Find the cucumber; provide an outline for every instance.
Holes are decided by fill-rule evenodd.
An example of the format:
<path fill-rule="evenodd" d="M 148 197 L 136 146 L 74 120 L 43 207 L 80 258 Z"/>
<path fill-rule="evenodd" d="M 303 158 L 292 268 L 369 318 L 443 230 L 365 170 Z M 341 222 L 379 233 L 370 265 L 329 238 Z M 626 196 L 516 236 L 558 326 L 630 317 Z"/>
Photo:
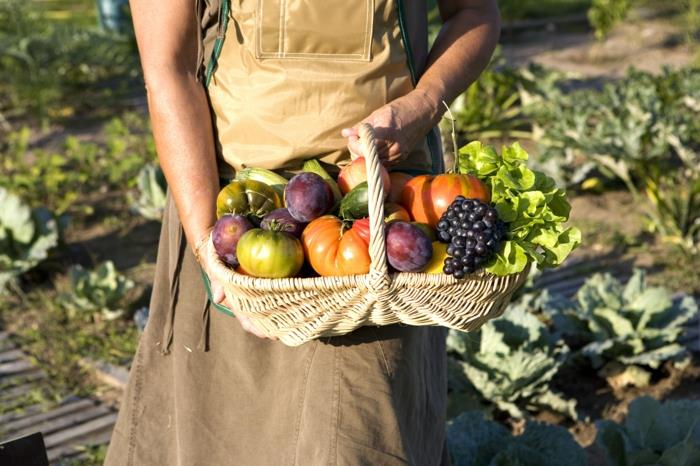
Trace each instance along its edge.
<path fill-rule="evenodd" d="M 341 218 L 349 220 L 354 219 L 360 219 L 368 216 L 368 185 L 366 181 L 359 184 L 346 194 L 340 204 L 339 214 Z"/>
<path fill-rule="evenodd" d="M 314 173 L 322 177 L 330 186 L 334 196 L 335 202 L 334 210 L 340 202 L 343 196 L 336 182 L 328 173 L 323 167 L 319 161 L 315 159 L 311 159 L 304 162 L 302 169 L 303 171 L 308 172 Z"/>
<path fill-rule="evenodd" d="M 235 179 L 244 181 L 247 180 L 253 180 L 261 182 L 271 187 L 280 195 L 281 200 L 284 196 L 284 190 L 288 180 L 280 175 L 270 170 L 259 168 L 245 168 L 236 173 Z"/>

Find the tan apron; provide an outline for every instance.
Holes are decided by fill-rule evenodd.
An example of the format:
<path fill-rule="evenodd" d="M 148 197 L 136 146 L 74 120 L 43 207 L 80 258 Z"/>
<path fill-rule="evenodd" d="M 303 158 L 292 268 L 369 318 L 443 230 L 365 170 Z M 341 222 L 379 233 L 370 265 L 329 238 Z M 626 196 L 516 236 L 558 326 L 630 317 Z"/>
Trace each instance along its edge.
<path fill-rule="evenodd" d="M 276 169 L 298 167 L 306 159 L 319 157 L 329 165 L 341 165 L 348 160 L 347 140 L 341 137 L 341 129 L 357 124 L 374 110 L 411 91 L 415 78 L 403 41 L 409 39 L 400 26 L 399 6 L 392 0 L 300 0 L 292 1 L 270 0 L 233 0 L 230 4 L 230 15 L 225 42 L 215 59 L 208 85 L 218 137 L 218 150 L 222 159 L 236 170 L 248 166 Z M 429 147 L 427 142 L 413 151 L 396 169 L 425 172 L 441 171 L 441 158 L 437 147 Z"/>
<path fill-rule="evenodd" d="M 295 348 L 246 334 L 234 318 L 210 309 L 198 266 L 186 243 L 174 203 L 169 199 L 161 234 L 149 321 L 139 344 L 105 465 L 229 465 L 244 466 L 295 465 L 392 466 L 405 465 L 428 466 L 449 464 L 445 443 L 446 376 L 445 329 L 401 326 L 364 327 L 346 336 L 316 340 Z M 324 40 L 307 50 L 304 44 L 314 44 L 311 38 L 295 45 L 291 29 L 286 30 L 287 39 L 276 39 L 290 48 L 275 49 L 263 27 L 260 51 L 266 58 L 256 58 L 253 46 L 242 39 L 255 30 L 255 8 L 234 11 L 215 76 L 209 84 L 223 156 L 233 165 L 281 167 L 274 157 L 282 157 L 281 164 L 294 164 L 302 157 L 319 156 L 330 162 L 342 160 L 341 142 L 333 133 L 344 122 L 331 118 L 331 109 L 320 101 L 323 95 L 297 88 L 299 107 L 321 111 L 328 120 L 317 124 L 322 130 L 316 132 L 296 123 L 296 118 L 309 122 L 308 116 L 275 110 L 265 86 L 283 92 L 272 73 L 248 76 L 238 67 L 245 47 L 246 73 L 276 60 L 279 53 L 345 53 L 348 65 L 371 67 L 373 57 L 399 55 L 394 2 L 352 2 L 372 6 L 372 36 L 368 38 L 356 31 L 368 22 L 366 7 L 342 8 L 333 16 L 327 2 L 287 2 L 291 22 L 293 6 L 311 9 L 304 15 L 324 20 L 312 22 L 314 28 L 326 22 L 339 30 L 345 21 L 354 25 L 345 37 L 347 47 L 324 49 Z M 246 90 L 268 98 L 259 108 L 245 109 L 233 83 L 239 78 L 245 81 Z M 282 58 L 285 77 L 292 67 L 319 67 L 315 57 Z M 348 66 L 348 78 L 361 85 L 368 79 L 384 80 L 386 70 L 382 66 L 365 76 Z M 390 81 L 402 81 L 407 63 L 391 62 Z M 222 99 L 248 115 L 243 120 L 222 107 Z M 337 101 L 360 112 L 359 104 L 340 94 Z M 317 143 L 327 144 L 328 152 L 316 153 L 311 146 Z M 298 133 L 316 142 L 304 148 Z M 357 46 L 365 39 L 371 42 L 368 53 Z M 294 95 L 282 93 L 279 100 L 288 104 Z M 268 0 L 258 0 L 257 5 L 265 14 Z M 369 107 L 351 119 L 363 119 Z M 378 41 L 392 50 L 384 54 Z M 282 117 L 295 129 L 288 132 Z M 250 130 L 243 135 L 237 132 L 244 127 Z M 252 131 L 261 131 L 256 138 L 251 138 Z M 317 71 L 320 81 L 328 76 Z M 397 92 L 387 81 L 386 88 Z"/>

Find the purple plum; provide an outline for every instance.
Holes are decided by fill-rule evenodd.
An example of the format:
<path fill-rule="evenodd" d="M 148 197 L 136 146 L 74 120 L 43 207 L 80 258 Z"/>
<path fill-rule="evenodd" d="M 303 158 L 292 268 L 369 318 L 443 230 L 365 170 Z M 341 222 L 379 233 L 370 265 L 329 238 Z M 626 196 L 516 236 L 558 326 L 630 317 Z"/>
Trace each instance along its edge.
<path fill-rule="evenodd" d="M 390 223 L 386 227 L 386 243 L 387 257 L 390 265 L 395 269 L 402 272 L 420 272 L 427 266 L 431 259 L 433 252 L 432 244 L 430 239 L 420 227 L 404 221 L 395 221 Z"/>
<path fill-rule="evenodd" d="M 306 224 L 298 221 L 290 214 L 287 208 L 280 208 L 274 210 L 264 217 L 260 225 L 263 229 L 268 230 L 281 231 L 286 232 L 298 238 L 300 238 Z"/>
<path fill-rule="evenodd" d="M 212 233 L 212 239 L 214 247 L 221 260 L 231 267 L 235 267 L 239 264 L 236 255 L 236 248 L 239 240 L 242 235 L 249 230 L 254 228 L 253 224 L 244 216 L 238 214 L 234 215 L 229 214 L 221 217 L 215 224 Z"/>
<path fill-rule="evenodd" d="M 321 177 L 315 173 L 303 172 L 293 177 L 285 187 L 285 202 L 288 210 L 292 217 L 300 222 L 309 222 L 331 211 L 334 205 L 334 196 L 329 184 Z"/>

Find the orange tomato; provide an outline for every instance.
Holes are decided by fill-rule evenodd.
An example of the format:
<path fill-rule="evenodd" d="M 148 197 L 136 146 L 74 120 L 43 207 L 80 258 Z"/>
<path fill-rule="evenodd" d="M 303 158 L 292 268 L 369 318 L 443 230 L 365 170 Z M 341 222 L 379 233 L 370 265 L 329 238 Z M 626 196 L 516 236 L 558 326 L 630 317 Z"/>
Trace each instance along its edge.
<path fill-rule="evenodd" d="M 387 201 L 388 202 L 399 204 L 402 202 L 402 192 L 405 185 L 413 176 L 403 172 L 390 172 L 389 176 L 391 184 L 391 188 L 388 196 Z"/>
<path fill-rule="evenodd" d="M 487 186 L 474 176 L 461 174 L 443 174 L 439 175 L 421 175 L 413 178 L 406 183 L 402 192 L 402 205 L 408 210 L 414 221 L 428 224 L 434 229 L 440 218 L 457 196 L 461 195 L 467 198 L 474 198 L 486 202 L 490 202 L 490 194 Z"/>
<path fill-rule="evenodd" d="M 327 215 L 311 221 L 303 231 L 301 239 L 306 257 L 313 269 L 321 276 L 334 276 L 360 274 L 365 274 L 369 272 L 370 263 L 369 250 L 369 221 L 355 221 L 351 229 L 345 229 L 341 220 L 335 216 Z"/>

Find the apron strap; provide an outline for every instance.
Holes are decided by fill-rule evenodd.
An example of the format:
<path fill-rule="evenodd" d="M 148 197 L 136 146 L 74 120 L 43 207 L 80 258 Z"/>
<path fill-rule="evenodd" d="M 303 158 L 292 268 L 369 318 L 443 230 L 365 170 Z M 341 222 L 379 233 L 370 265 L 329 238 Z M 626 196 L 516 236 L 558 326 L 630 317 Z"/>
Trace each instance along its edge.
<path fill-rule="evenodd" d="M 169 354 L 173 339 L 174 331 L 174 325 L 175 311 L 179 294 L 180 276 L 185 249 L 184 232 L 182 226 L 178 224 L 176 235 L 176 262 L 170 271 L 170 297 L 169 308 L 164 327 L 163 340 L 162 338 L 163 345 L 161 351 L 163 355 Z"/>

